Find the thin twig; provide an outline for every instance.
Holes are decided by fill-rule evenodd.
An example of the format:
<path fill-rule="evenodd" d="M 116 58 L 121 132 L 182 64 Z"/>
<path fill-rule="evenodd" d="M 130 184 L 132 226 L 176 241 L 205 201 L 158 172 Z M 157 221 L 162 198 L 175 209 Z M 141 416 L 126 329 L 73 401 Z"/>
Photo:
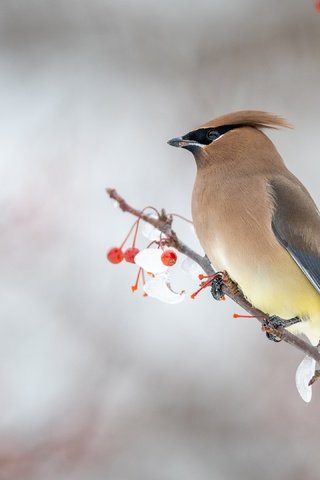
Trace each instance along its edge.
<path fill-rule="evenodd" d="M 156 228 L 166 235 L 166 244 L 173 247 L 197 263 L 204 271 L 208 275 L 214 274 L 215 272 L 207 256 L 202 256 L 197 253 L 180 240 L 177 235 L 172 229 L 172 216 L 167 214 L 163 208 L 157 218 L 151 217 L 132 207 L 119 195 L 115 189 L 109 188 L 106 191 L 110 198 L 115 200 L 119 205 L 122 211 L 127 212 L 137 217 L 142 219 Z M 320 363 L 320 354 L 317 349 L 301 338 L 291 333 L 283 327 L 276 327 L 268 326 L 269 315 L 254 307 L 247 300 L 234 282 L 229 278 L 227 274 L 223 275 L 223 294 L 227 296 L 257 319 L 263 326 L 263 330 L 279 338 L 289 344 L 297 348 L 313 359 Z M 314 382 L 318 377 L 313 379 Z"/>
<path fill-rule="evenodd" d="M 315 372 L 313 376 L 310 380 L 308 384 L 310 386 L 312 386 L 320 377 L 320 370 L 315 370 Z"/>

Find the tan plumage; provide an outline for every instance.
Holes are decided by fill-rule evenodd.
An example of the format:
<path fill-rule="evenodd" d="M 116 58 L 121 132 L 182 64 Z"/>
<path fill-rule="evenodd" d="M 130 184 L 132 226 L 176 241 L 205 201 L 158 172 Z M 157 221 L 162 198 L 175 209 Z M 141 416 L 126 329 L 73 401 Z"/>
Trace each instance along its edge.
<path fill-rule="evenodd" d="M 272 142 L 260 129 L 267 128 L 291 127 L 282 117 L 264 112 L 244 111 L 228 114 L 206 123 L 186 135 L 168 142 L 192 150 L 197 164 L 197 175 L 192 196 L 192 211 L 195 228 L 204 250 L 217 270 L 226 270 L 233 280 L 237 282 L 244 293 L 253 305 L 272 315 L 287 319 L 298 316 L 304 321 L 289 328 L 294 331 L 305 333 L 313 343 L 317 343 L 320 337 L 320 216 L 317 208 L 307 191 L 299 181 L 287 168 Z"/>

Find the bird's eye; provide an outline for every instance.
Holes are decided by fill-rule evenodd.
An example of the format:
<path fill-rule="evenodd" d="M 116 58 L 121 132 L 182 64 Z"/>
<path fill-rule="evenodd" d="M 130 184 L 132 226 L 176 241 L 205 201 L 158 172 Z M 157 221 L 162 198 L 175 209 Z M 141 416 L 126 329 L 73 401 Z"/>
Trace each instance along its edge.
<path fill-rule="evenodd" d="M 213 129 L 212 129 L 207 132 L 206 136 L 208 140 L 212 141 L 219 137 L 220 135 L 220 134 L 217 130 Z"/>

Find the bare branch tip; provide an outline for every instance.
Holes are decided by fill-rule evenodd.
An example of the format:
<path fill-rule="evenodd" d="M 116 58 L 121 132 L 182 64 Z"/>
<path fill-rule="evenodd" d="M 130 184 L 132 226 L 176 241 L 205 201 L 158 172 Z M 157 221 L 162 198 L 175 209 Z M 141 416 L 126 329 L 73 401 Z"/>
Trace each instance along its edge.
<path fill-rule="evenodd" d="M 320 375 L 320 370 L 316 370 L 314 375 L 313 376 L 310 380 L 308 384 L 308 386 L 312 386 L 318 379 L 319 381 Z"/>
<path fill-rule="evenodd" d="M 116 189 L 112 188 L 106 188 L 105 190 L 108 195 L 112 198 L 112 197 L 116 191 Z"/>

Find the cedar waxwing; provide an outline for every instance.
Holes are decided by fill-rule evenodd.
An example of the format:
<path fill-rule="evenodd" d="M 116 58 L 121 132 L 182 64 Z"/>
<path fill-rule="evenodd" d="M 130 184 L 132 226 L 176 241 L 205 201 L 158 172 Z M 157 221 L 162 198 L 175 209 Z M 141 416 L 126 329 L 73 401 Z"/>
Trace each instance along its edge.
<path fill-rule="evenodd" d="M 291 127 L 284 119 L 270 113 L 255 111 L 241 111 L 222 116 L 203 125 L 181 137 L 170 140 L 168 144 L 187 149 L 193 153 L 197 166 L 197 174 L 192 197 L 192 214 L 196 233 L 205 252 L 217 271 L 226 271 L 237 284 L 252 305 L 271 315 L 284 319 L 293 319 L 292 322 L 284 322 L 292 332 L 305 334 L 315 346 L 319 342 L 320 334 L 320 213 L 308 192 L 300 182 L 287 168 L 272 142 L 263 132 L 263 128 Z"/>

